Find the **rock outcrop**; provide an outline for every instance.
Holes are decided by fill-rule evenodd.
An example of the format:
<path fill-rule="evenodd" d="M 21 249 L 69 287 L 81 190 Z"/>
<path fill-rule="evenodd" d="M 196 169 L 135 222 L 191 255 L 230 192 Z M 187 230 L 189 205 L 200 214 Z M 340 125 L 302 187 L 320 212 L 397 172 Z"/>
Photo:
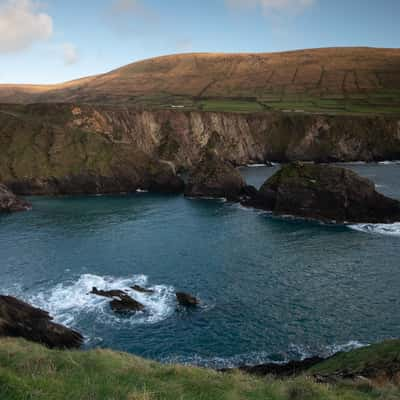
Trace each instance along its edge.
<path fill-rule="evenodd" d="M 270 376 L 270 375 L 282 378 L 297 376 L 304 373 L 312 367 L 321 363 L 326 360 L 321 357 L 312 357 L 299 361 L 290 361 L 286 363 L 281 364 L 273 363 L 267 363 L 258 365 L 250 366 L 243 366 L 238 368 L 240 371 L 254 375 L 261 376 Z M 221 372 L 231 372 L 233 369 L 222 369 Z"/>
<path fill-rule="evenodd" d="M 201 197 L 226 198 L 229 200 L 237 200 L 242 193 L 246 185 L 244 180 L 237 169 L 228 162 L 222 160 L 213 150 L 209 150 L 203 157 L 199 164 L 190 173 L 188 182 L 185 189 L 185 195 L 189 197 Z"/>
<path fill-rule="evenodd" d="M 13 212 L 26 211 L 31 209 L 31 204 L 26 201 L 20 198 L 15 195 L 4 185 L 0 184 L 0 212 Z"/>
<path fill-rule="evenodd" d="M 40 309 L 32 307 L 28 304 L 10 296 L 0 296 L 0 336 L 21 337 L 25 339 L 43 344 L 51 348 L 77 348 L 81 346 L 83 342 L 83 338 L 81 334 L 66 327 L 59 324 L 54 323 L 51 316 L 46 312 Z"/>
<path fill-rule="evenodd" d="M 257 195 L 253 195 L 250 200 L 245 201 L 244 204 L 272 211 L 276 214 L 284 214 L 339 223 L 347 222 L 362 223 L 389 223 L 400 221 L 400 202 L 386 197 L 375 190 L 375 185 L 367 179 L 359 176 L 353 171 L 340 167 L 325 165 L 316 165 L 300 163 L 293 163 L 284 166 L 274 175 L 264 183 Z"/>
<path fill-rule="evenodd" d="M 221 159 L 235 165 L 244 165 L 250 163 L 264 163 L 268 160 L 282 162 L 302 160 L 327 162 L 360 160 L 367 161 L 400 159 L 400 118 L 393 116 L 330 116 L 268 112 L 250 114 L 168 110 L 158 110 L 146 111 L 123 107 L 62 104 L 36 104 L 24 106 L 0 105 L 0 180 L 18 195 L 38 194 L 101 193 L 132 192 L 138 189 L 157 191 L 183 191 L 183 183 L 175 171 L 191 170 L 198 165 L 206 149 L 214 149 Z"/>
<path fill-rule="evenodd" d="M 100 290 L 95 287 L 91 290 L 91 294 L 112 299 L 110 306 L 112 310 L 118 313 L 134 313 L 144 311 L 145 306 L 131 297 L 125 292 L 120 290 L 112 290 L 108 291 Z"/>
<path fill-rule="evenodd" d="M 195 307 L 199 305 L 200 303 L 198 299 L 191 295 L 187 293 L 181 292 L 177 292 L 176 295 L 177 300 L 180 305 L 186 307 Z"/>
<path fill-rule="evenodd" d="M 135 286 L 130 287 L 134 290 L 140 293 L 149 294 L 154 294 L 155 292 L 154 290 L 145 288 L 138 285 L 133 285 Z"/>

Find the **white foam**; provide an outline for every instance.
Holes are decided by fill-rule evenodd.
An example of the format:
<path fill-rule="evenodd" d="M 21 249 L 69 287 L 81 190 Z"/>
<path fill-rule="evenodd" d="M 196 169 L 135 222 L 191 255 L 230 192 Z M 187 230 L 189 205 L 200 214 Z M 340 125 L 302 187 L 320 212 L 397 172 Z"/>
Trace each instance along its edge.
<path fill-rule="evenodd" d="M 391 161 L 382 161 L 377 164 L 384 165 L 395 165 L 400 164 L 400 160 L 395 160 Z"/>
<path fill-rule="evenodd" d="M 348 227 L 354 230 L 366 233 L 374 234 L 378 234 L 394 236 L 400 236 L 400 222 L 396 222 L 398 223 L 388 224 L 358 224 L 348 225 Z"/>
<path fill-rule="evenodd" d="M 32 304 L 48 311 L 54 317 L 57 322 L 70 326 L 74 326 L 81 315 L 91 314 L 96 321 L 105 324 L 123 323 L 128 324 L 151 324 L 159 322 L 167 318 L 174 312 L 174 291 L 173 287 L 161 285 L 151 287 L 155 294 L 145 294 L 134 291 L 130 287 L 136 284 L 142 286 L 147 286 L 147 276 L 139 275 L 128 278 L 117 278 L 109 276 L 100 276 L 89 274 L 83 274 L 75 282 L 61 283 L 50 289 L 42 292 L 27 299 Z M 129 317 L 121 317 L 112 312 L 109 305 L 110 299 L 100 297 L 95 295 L 89 294 L 93 287 L 103 290 L 123 290 L 145 306 L 145 312 L 135 314 Z"/>
<path fill-rule="evenodd" d="M 266 167 L 269 165 L 265 164 L 259 163 L 261 164 L 247 164 L 246 167 L 249 168 L 257 168 Z"/>
<path fill-rule="evenodd" d="M 140 188 L 136 190 L 136 193 L 147 193 L 150 191 L 142 189 L 140 189 Z"/>
<path fill-rule="evenodd" d="M 318 356 L 326 358 L 340 352 L 348 352 L 352 350 L 368 346 L 368 344 L 364 344 L 358 341 L 353 340 L 343 344 L 337 344 L 331 345 L 319 350 L 313 350 L 307 347 L 293 344 L 290 345 L 287 353 L 273 354 L 263 351 L 240 354 L 230 357 L 203 357 L 199 355 L 187 356 L 173 356 L 162 359 L 161 361 L 168 364 L 176 364 L 191 365 L 219 369 L 223 369 L 236 368 L 244 365 L 249 366 L 253 366 L 272 363 L 275 364 L 283 364 L 293 360 L 304 360 L 314 356 Z M 283 360 L 277 362 L 277 356 Z"/>
<path fill-rule="evenodd" d="M 326 347 L 328 352 L 327 356 L 331 356 L 337 353 L 342 352 L 349 352 L 349 351 L 369 346 L 368 344 L 365 344 L 355 340 L 353 340 L 343 344 L 337 344 L 330 346 Z"/>

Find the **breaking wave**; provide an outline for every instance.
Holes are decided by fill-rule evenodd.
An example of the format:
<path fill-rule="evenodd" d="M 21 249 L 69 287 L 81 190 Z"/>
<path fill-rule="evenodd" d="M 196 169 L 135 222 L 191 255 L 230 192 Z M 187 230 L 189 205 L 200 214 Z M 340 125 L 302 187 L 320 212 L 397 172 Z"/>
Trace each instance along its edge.
<path fill-rule="evenodd" d="M 374 234 L 378 234 L 394 236 L 400 236 L 400 223 L 394 223 L 392 224 L 358 224 L 348 225 L 348 227 L 354 230 L 366 233 Z"/>
<path fill-rule="evenodd" d="M 95 321 L 100 323 L 152 324 L 159 322 L 169 317 L 174 311 L 175 292 L 173 287 L 161 285 L 147 286 L 148 278 L 144 275 L 137 275 L 130 278 L 119 278 L 108 276 L 100 276 L 89 274 L 83 274 L 75 281 L 59 284 L 54 287 L 31 296 L 27 300 L 34 305 L 48 311 L 57 322 L 70 326 L 75 326 L 82 316 L 91 316 Z M 112 312 L 109 305 L 110 299 L 105 298 L 90 294 L 93 287 L 103 290 L 124 290 L 133 298 L 145 306 L 145 312 L 135 314 L 129 317 L 119 316 Z M 154 294 L 147 294 L 136 292 L 130 288 L 134 285 L 144 286 L 154 290 Z"/>

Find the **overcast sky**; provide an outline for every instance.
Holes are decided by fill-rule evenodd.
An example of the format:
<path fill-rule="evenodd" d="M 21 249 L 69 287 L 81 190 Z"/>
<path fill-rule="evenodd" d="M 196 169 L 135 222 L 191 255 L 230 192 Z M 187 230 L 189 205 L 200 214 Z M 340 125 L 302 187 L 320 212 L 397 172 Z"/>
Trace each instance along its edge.
<path fill-rule="evenodd" d="M 78 0 L 0 0 L 0 83 L 54 83 L 104 72 L 137 60 L 166 54 L 188 52 L 266 52 L 332 46 L 355 46 L 400 47 L 400 0 Z"/>

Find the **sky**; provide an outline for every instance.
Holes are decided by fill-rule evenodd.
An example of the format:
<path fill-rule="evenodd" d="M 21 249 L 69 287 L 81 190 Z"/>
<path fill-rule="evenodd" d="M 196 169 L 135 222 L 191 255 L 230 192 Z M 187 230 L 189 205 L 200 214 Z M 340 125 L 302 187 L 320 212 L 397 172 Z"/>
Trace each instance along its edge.
<path fill-rule="evenodd" d="M 57 83 L 109 71 L 138 60 L 168 54 L 194 52 L 270 52 L 322 47 L 343 46 L 400 47 L 400 0 L 139 0 L 0 0 L 0 83 Z"/>

